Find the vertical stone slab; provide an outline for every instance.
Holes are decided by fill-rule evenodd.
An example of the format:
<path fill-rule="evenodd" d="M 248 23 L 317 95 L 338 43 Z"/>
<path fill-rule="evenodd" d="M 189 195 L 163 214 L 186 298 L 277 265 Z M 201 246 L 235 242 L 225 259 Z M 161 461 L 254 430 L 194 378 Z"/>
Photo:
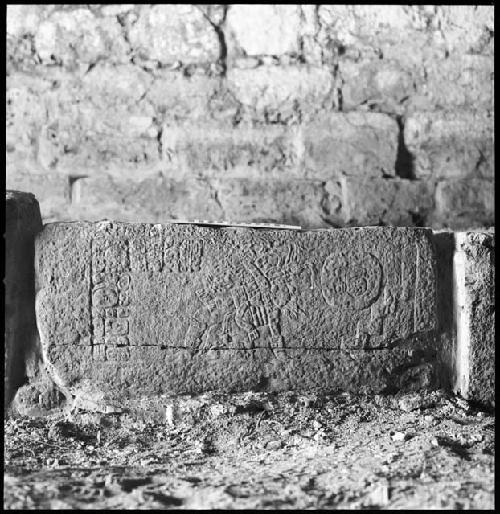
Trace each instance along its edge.
<path fill-rule="evenodd" d="M 423 364 L 429 364 L 435 357 L 436 301 L 435 266 L 431 230 L 375 227 L 354 229 L 298 231 L 99 222 L 47 224 L 37 240 L 36 267 L 40 290 L 37 296 L 37 318 L 44 355 L 55 381 L 75 396 L 127 399 L 169 393 L 197 393 L 209 390 L 238 391 L 253 389 L 379 390 L 404 386 L 406 372 L 415 376 L 418 384 Z"/>
<path fill-rule="evenodd" d="M 495 406 L 495 260 L 494 231 L 489 232 L 464 232 L 456 233 L 456 251 L 454 259 L 456 294 L 457 354 L 457 375 L 455 387 L 456 391 L 466 398 L 490 406 Z"/>
<path fill-rule="evenodd" d="M 35 236 L 42 228 L 42 222 L 38 203 L 33 194 L 16 191 L 6 191 L 6 216 L 5 237 L 6 261 L 4 282 L 5 286 L 5 343 L 4 407 L 7 409 L 16 390 L 22 383 L 25 375 L 24 362 L 24 356 L 31 345 L 35 344 L 36 337 L 35 304 L 34 247 Z"/>

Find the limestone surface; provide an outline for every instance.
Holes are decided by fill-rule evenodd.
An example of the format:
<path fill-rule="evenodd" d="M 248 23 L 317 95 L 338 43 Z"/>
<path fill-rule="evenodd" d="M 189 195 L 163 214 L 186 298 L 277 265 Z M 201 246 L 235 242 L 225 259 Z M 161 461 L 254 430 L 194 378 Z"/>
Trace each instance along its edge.
<path fill-rule="evenodd" d="M 457 300 L 458 360 L 458 388 L 464 397 L 491 406 L 495 405 L 495 266 L 495 246 L 494 232 L 463 232 L 456 235 L 457 248 L 456 271 L 458 296 Z"/>
<path fill-rule="evenodd" d="M 5 267 L 5 343 L 4 407 L 7 409 L 15 390 L 24 381 L 24 363 L 27 352 L 36 335 L 35 309 L 34 300 L 35 295 L 34 272 L 34 243 L 36 234 L 42 229 L 42 222 L 38 203 L 32 194 L 15 191 L 6 191 Z"/>
<path fill-rule="evenodd" d="M 45 361 L 55 381 L 74 395 L 121 399 L 168 393 L 195 393 L 210 390 L 228 391 L 301 389 L 306 390 L 380 390 L 408 385 L 405 381 L 428 382 L 433 356 L 428 344 L 436 329 L 436 296 L 435 263 L 430 229 L 378 228 L 303 231 L 216 228 L 177 224 L 163 225 L 104 222 L 94 223 L 49 223 L 38 238 L 36 250 L 37 318 Z"/>
<path fill-rule="evenodd" d="M 492 196 L 494 175 L 493 102 L 494 80 L 494 6 L 273 4 L 269 5 L 213 4 L 42 4 L 38 5 L 8 5 L 6 20 L 6 187 L 33 192 L 39 200 L 43 222 L 109 219 L 158 223 L 187 217 L 300 224 L 307 229 L 353 226 L 388 225 L 459 229 L 495 224 Z M 355 176 L 355 185 L 346 184 L 332 202 L 326 185 Z M 251 181 L 248 203 L 244 197 L 245 183 L 231 181 L 236 177 Z M 260 180 L 280 180 L 266 191 Z M 186 177 L 197 180 L 184 187 Z M 290 199 L 290 208 L 279 207 Z"/>

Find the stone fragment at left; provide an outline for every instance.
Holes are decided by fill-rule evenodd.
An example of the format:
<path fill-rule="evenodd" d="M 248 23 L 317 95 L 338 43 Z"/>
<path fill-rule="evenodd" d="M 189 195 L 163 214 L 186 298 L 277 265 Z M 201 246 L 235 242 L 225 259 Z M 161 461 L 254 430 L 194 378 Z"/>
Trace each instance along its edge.
<path fill-rule="evenodd" d="M 34 243 L 36 235 L 42 230 L 42 221 L 38 202 L 33 194 L 25 192 L 6 190 L 6 221 L 4 238 L 6 259 L 4 283 L 5 287 L 5 337 L 4 412 L 6 412 L 16 391 L 25 381 L 26 373 L 25 359 L 38 343 L 35 313 Z"/>

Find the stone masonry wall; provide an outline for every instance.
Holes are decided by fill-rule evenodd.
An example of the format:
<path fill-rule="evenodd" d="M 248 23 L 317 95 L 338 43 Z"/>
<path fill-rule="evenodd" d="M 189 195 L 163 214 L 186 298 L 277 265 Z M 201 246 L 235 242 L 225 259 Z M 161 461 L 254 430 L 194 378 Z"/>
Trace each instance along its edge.
<path fill-rule="evenodd" d="M 7 188 L 33 192 L 40 202 L 43 221 L 111 218 L 124 221 L 162 222 L 170 218 L 228 219 L 234 221 L 275 221 L 311 227 L 366 225 L 395 225 L 464 228 L 494 224 L 493 84 L 494 36 L 492 6 L 243 5 L 23 5 L 7 7 Z"/>

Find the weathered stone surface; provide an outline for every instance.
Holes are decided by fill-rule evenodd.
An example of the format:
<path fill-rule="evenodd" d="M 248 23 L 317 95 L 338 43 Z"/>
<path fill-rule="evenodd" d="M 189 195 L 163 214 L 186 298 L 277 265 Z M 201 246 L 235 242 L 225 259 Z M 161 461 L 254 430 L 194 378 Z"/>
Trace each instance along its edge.
<path fill-rule="evenodd" d="M 246 221 L 283 223 L 298 225 L 304 227 L 322 227 L 327 226 L 323 221 L 323 210 L 324 192 L 322 183 L 318 181 L 296 180 L 282 180 L 221 179 L 212 182 L 217 194 L 217 198 L 224 214 L 224 219 L 242 222 Z"/>
<path fill-rule="evenodd" d="M 298 5 L 271 5 L 233 4 L 228 10 L 226 25 L 226 30 L 229 41 L 229 52 L 231 56 L 240 54 L 247 55 L 278 55 L 288 53 L 299 53 L 300 9 Z"/>
<path fill-rule="evenodd" d="M 255 121 L 277 122 L 286 123 L 298 122 L 300 116 L 308 118 L 315 113 L 320 112 L 324 106 L 335 104 L 335 98 L 332 92 L 333 82 L 331 71 L 325 67 L 297 66 L 261 66 L 253 70 L 239 69 L 229 69 L 227 74 L 228 88 L 242 105 L 243 110 L 242 114 L 243 118 Z"/>
<path fill-rule="evenodd" d="M 339 72 L 342 78 L 342 104 L 344 109 L 348 110 L 367 106 L 372 109 L 376 108 L 384 112 L 393 112 L 397 114 L 404 111 L 404 106 L 400 105 L 414 92 L 414 77 L 410 71 L 401 67 L 398 63 L 377 59 L 370 59 L 359 62 L 345 59 L 339 62 Z"/>
<path fill-rule="evenodd" d="M 457 337 L 457 363 L 458 373 L 455 388 L 466 398 L 491 406 L 495 405 L 495 244 L 494 232 L 462 232 L 456 234 L 455 275 L 456 279 Z"/>
<path fill-rule="evenodd" d="M 140 219 L 146 222 L 159 222 L 163 220 L 180 218 L 215 219 L 224 219 L 223 213 L 215 192 L 208 181 L 197 179 L 190 179 L 178 180 L 166 179 L 156 175 L 140 181 L 131 179 L 115 179 L 110 175 L 81 179 L 80 200 L 78 204 L 73 204 L 66 221 L 74 219 L 96 221 L 105 218 L 123 221 L 134 221 Z M 99 205 L 89 214 L 90 205 Z"/>
<path fill-rule="evenodd" d="M 210 198 L 209 206 L 195 208 L 215 215 L 221 209 L 202 185 L 193 195 L 187 185 L 181 195 L 153 193 L 148 206 L 133 201 L 151 186 L 151 177 L 164 177 L 180 183 L 185 177 L 275 179 L 290 183 L 289 197 L 297 197 L 297 180 L 303 180 L 305 199 L 310 198 L 311 180 L 325 182 L 325 190 L 342 175 L 372 176 L 389 182 L 376 184 L 371 192 L 367 181 L 359 194 L 345 189 L 339 206 L 336 198 L 328 222 L 335 226 L 354 223 L 345 208 L 353 200 L 363 202 L 352 209 L 361 223 L 387 223 L 466 227 L 492 222 L 492 213 L 484 209 L 492 181 L 476 182 L 471 188 L 479 201 L 468 202 L 467 183 L 448 183 L 448 179 L 493 178 L 494 158 L 491 141 L 494 73 L 493 6 L 392 5 L 266 5 L 42 4 L 7 6 L 7 102 L 6 139 L 8 178 L 33 169 L 47 177 L 47 186 L 36 185 L 44 221 L 89 217 L 150 221 L 182 216 L 188 207 L 171 197 Z M 64 180 L 84 176 L 106 183 L 111 176 L 111 205 L 103 206 L 102 194 L 78 204 L 46 191 L 54 173 Z M 300 215 L 309 228 L 323 227 L 325 215 L 315 203 L 307 217 L 285 209 L 288 217 Z M 252 212 L 244 208 L 249 220 L 259 218 L 259 202 L 269 207 L 278 195 L 261 187 L 261 195 Z M 394 176 L 426 183 L 398 188 L 392 182 Z M 343 122 L 366 114 L 366 120 L 354 128 Z M 125 189 L 142 183 L 139 195 Z M 230 210 L 243 219 L 234 199 Z M 185 139 L 169 146 L 177 132 Z M 8 187 L 26 190 L 22 180 Z M 244 191 L 228 183 L 224 190 Z M 337 121 L 322 125 L 323 116 Z M 372 215 L 362 204 L 367 197 Z M 403 208 L 409 195 L 411 209 Z"/>
<path fill-rule="evenodd" d="M 355 226 L 360 225 L 386 224 L 400 226 L 427 226 L 423 222 L 433 207 L 433 192 L 432 185 L 425 182 L 408 180 L 396 178 L 388 180 L 383 179 L 356 177 L 343 177 L 341 181 L 344 199 L 343 206 L 345 222 Z"/>
<path fill-rule="evenodd" d="M 404 127 L 404 139 L 407 147 L 414 157 L 414 173 L 417 178 L 424 178 L 431 176 L 436 178 L 481 177 L 492 177 L 494 173 L 494 158 L 493 117 L 490 112 L 463 110 L 456 109 L 452 111 L 437 111 L 416 113 L 406 119 Z"/>
<path fill-rule="evenodd" d="M 107 58 L 114 62 L 127 62 L 128 45 L 117 18 L 103 18 L 96 16 L 87 8 L 80 8 L 69 11 L 57 10 L 39 24 L 34 35 L 34 44 L 40 60 L 45 64 L 58 64 L 76 70 L 81 65 L 96 63 L 100 59 Z"/>
<path fill-rule="evenodd" d="M 436 328 L 436 296 L 434 258 L 429 229 L 370 228 L 300 232 L 212 228 L 181 225 L 158 225 L 100 222 L 47 224 L 37 241 L 36 270 L 39 292 L 37 296 L 37 319 L 46 364 L 58 385 L 72 394 L 97 398 L 120 399 L 171 392 L 193 393 L 209 390 L 282 389 L 357 390 L 364 388 L 375 390 L 407 386 L 409 381 L 430 383 L 435 350 L 430 343 Z"/>
<path fill-rule="evenodd" d="M 165 127 L 162 133 L 162 148 L 170 156 L 164 167 L 166 175 L 174 177 L 211 176 L 220 178 L 224 177 L 265 178 L 292 177 L 301 178 L 302 146 L 302 132 L 293 127 L 279 126 L 270 126 L 252 127 L 246 126 L 230 127 L 221 127 L 217 121 L 209 123 L 199 123 L 194 128 L 191 122 L 181 126 Z"/>
<path fill-rule="evenodd" d="M 318 11 L 321 30 L 320 34 L 324 37 L 335 33 L 336 39 L 345 47 L 355 48 L 365 54 L 378 51 L 383 58 L 398 58 L 405 64 L 419 60 L 439 51 L 454 54 L 492 54 L 494 12 L 493 6 L 421 5 L 320 5 Z M 410 49 L 414 52 L 404 52 Z M 401 42 L 403 47 L 399 48 Z"/>
<path fill-rule="evenodd" d="M 211 114 L 211 101 L 218 91 L 220 82 L 217 78 L 204 75 L 195 75 L 187 77 L 178 71 L 168 71 L 158 70 L 155 75 L 155 79 L 147 91 L 146 96 L 148 100 L 156 109 L 171 126 L 175 126 L 185 120 L 189 120 L 193 126 L 193 122 L 202 119 L 207 119 Z"/>
<path fill-rule="evenodd" d="M 471 226 L 489 226 L 494 224 L 494 184 L 492 180 L 484 179 L 474 179 L 452 179 L 440 181 L 436 187 L 436 194 L 435 198 L 436 206 L 436 211 L 432 221 L 435 225 L 442 224 L 456 230 L 462 229 L 466 229 Z"/>
<path fill-rule="evenodd" d="M 421 95 L 426 100 L 420 103 L 419 108 L 429 110 L 434 108 L 451 109 L 459 106 L 464 107 L 472 105 L 477 109 L 493 109 L 494 59 L 488 56 L 466 54 L 447 59 L 430 61 L 425 64 L 426 79 L 417 90 L 417 95 Z"/>
<path fill-rule="evenodd" d="M 29 78 L 26 74 L 16 73 L 8 77 L 6 81 L 7 85 L 6 104 L 6 144 L 7 152 L 15 152 L 21 156 L 30 155 L 35 153 L 32 143 L 36 138 L 39 127 L 46 123 L 46 111 L 42 101 L 40 101 L 40 96 L 45 95 L 50 87 L 48 82 L 39 78 Z"/>
<path fill-rule="evenodd" d="M 493 48 L 494 16 L 494 5 L 442 5 L 437 8 L 440 15 L 441 28 L 447 47 L 454 52 L 460 52 L 473 54 L 484 53 L 489 53 Z"/>
<path fill-rule="evenodd" d="M 164 5 L 141 6 L 138 15 L 137 21 L 130 26 L 128 33 L 128 38 L 134 52 L 141 57 L 167 64 L 172 64 L 180 61 L 184 63 L 197 63 L 218 60 L 220 51 L 217 34 L 203 14 L 196 6 L 188 4 L 168 4 Z"/>
<path fill-rule="evenodd" d="M 5 343 L 4 408 L 7 409 L 15 391 L 22 383 L 25 377 L 25 359 L 36 339 L 35 305 L 34 300 L 35 291 L 34 262 L 34 243 L 36 234 L 43 228 L 38 203 L 32 194 L 15 191 L 7 191 L 6 195 L 5 268 Z"/>
<path fill-rule="evenodd" d="M 348 113 L 334 113 L 316 117 L 304 127 L 303 133 L 306 175 L 316 178 L 329 179 L 333 176 L 348 175 L 375 176 L 381 177 L 387 175 L 394 176 L 398 145 L 398 135 L 399 131 L 397 123 L 388 116 L 380 113 L 369 113 L 350 112 Z"/>
<path fill-rule="evenodd" d="M 116 179 L 109 175 L 84 178 L 73 184 L 78 193 L 73 195 L 71 206 L 64 207 L 53 220 L 62 221 L 82 220 L 93 221 L 108 219 L 133 222 L 139 219 L 145 222 L 156 223 L 171 219 L 205 219 L 214 220 L 229 219 L 235 222 L 269 222 L 299 225 L 304 228 L 323 228 L 342 224 L 342 192 L 338 183 L 330 182 L 325 186 L 322 182 L 311 180 L 296 180 L 285 175 L 283 179 L 268 179 L 258 175 L 255 179 L 238 176 L 190 178 L 186 172 L 185 178 L 178 180 L 156 175 L 143 180 Z"/>

